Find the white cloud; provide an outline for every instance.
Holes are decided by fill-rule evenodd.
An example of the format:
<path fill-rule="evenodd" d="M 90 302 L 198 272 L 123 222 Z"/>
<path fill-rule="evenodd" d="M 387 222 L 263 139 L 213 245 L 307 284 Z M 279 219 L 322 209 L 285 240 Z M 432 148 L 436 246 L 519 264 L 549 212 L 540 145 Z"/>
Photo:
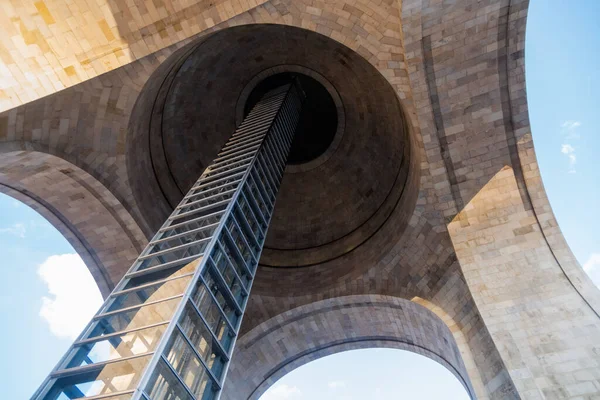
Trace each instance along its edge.
<path fill-rule="evenodd" d="M 571 154 L 575 152 L 575 149 L 569 144 L 562 144 L 561 148 L 561 152 L 564 154 Z"/>
<path fill-rule="evenodd" d="M 590 255 L 590 256 L 587 262 L 583 266 L 583 268 L 596 286 L 600 288 L 600 253 L 594 253 Z"/>
<path fill-rule="evenodd" d="M 47 284 L 49 296 L 42 297 L 42 305 L 39 315 L 48 322 L 50 330 L 56 337 L 75 339 L 102 303 L 102 298 L 95 282 L 81 258 L 75 254 L 64 254 L 49 256 L 38 268 L 38 275 Z"/>
<path fill-rule="evenodd" d="M 12 226 L 4 228 L 0 228 L 0 234 L 5 234 L 3 233 L 9 234 L 23 238 L 25 237 L 26 229 L 25 225 L 22 223 L 16 223 L 12 225 Z"/>
<path fill-rule="evenodd" d="M 569 163 L 569 168 L 568 172 L 572 174 L 576 173 L 575 166 L 576 162 L 577 164 L 576 148 L 570 143 L 574 140 L 580 139 L 580 136 L 577 130 L 582 124 L 580 121 L 570 120 L 566 120 L 561 125 L 561 130 L 564 137 L 565 141 L 561 146 L 561 153 L 567 156 Z"/>
<path fill-rule="evenodd" d="M 578 128 L 582 125 L 580 121 L 569 120 L 562 122 L 561 126 L 563 134 L 567 135 L 571 135 L 573 136 L 567 138 L 579 138 L 579 134 L 575 132 L 577 128 Z"/>
<path fill-rule="evenodd" d="M 332 381 L 328 383 L 328 387 L 331 389 L 337 389 L 346 387 L 346 383 L 343 381 Z"/>
<path fill-rule="evenodd" d="M 299 388 L 295 386 L 291 386 L 284 384 L 278 384 L 268 390 L 262 397 L 261 395 L 261 400 L 277 400 L 298 399 L 301 394 L 301 392 Z"/>
<path fill-rule="evenodd" d="M 568 144 L 562 144 L 561 147 L 561 153 L 566 154 L 569 160 L 569 173 L 574 173 L 576 172 L 575 167 L 576 162 L 577 164 L 577 157 L 575 153 L 575 149 L 572 145 Z"/>

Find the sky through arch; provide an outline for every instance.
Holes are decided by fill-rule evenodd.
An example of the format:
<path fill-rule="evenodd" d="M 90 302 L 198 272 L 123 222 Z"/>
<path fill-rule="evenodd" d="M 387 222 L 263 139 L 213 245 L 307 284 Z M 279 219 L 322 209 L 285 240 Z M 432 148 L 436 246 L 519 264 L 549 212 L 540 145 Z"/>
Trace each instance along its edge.
<path fill-rule="evenodd" d="M 3 398 L 16 400 L 29 398 L 94 314 L 102 303 L 100 292 L 89 270 L 62 234 L 38 213 L 26 205 L 4 194 L 0 194 L 0 249 L 2 253 L 2 271 L 3 277 L 0 281 L 0 314 L 3 320 L 3 329 L 0 338 L 0 351 L 3 355 L 0 365 L 0 383 Z"/>
<path fill-rule="evenodd" d="M 259 400 L 338 400 L 371 399 L 468 400 L 470 397 L 458 379 L 442 365 L 424 356 L 404 350 L 381 348 L 375 349 L 363 349 L 347 351 L 324 357 L 304 365 L 292 371 L 280 379 L 261 396 Z"/>
<path fill-rule="evenodd" d="M 600 3 L 596 0 L 580 0 L 575 2 L 567 0 L 532 0 L 529 7 L 527 24 L 525 58 L 527 93 L 531 127 L 536 154 L 546 192 L 560 227 L 574 255 L 596 285 L 600 287 L 600 235 L 596 232 L 600 223 L 600 163 L 597 156 L 600 151 L 600 112 L 600 24 Z"/>

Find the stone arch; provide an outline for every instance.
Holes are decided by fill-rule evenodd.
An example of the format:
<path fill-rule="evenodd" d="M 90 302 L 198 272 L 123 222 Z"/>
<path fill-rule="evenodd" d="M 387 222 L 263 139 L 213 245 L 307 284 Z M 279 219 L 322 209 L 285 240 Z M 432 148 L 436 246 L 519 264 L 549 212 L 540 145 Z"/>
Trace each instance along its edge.
<path fill-rule="evenodd" d="M 475 392 L 479 394 L 485 393 L 485 388 L 479 369 L 478 369 L 466 336 L 457 322 L 441 307 L 436 305 L 428 300 L 415 296 L 411 301 L 426 308 L 440 318 L 452 333 L 457 345 L 461 351 L 462 358 L 467 372 L 471 379 Z"/>
<path fill-rule="evenodd" d="M 113 194 L 96 179 L 85 171 L 60 157 L 47 153 L 47 149 L 30 143 L 16 142 L 2 142 L 0 146 L 0 191 L 30 206 L 44 217 L 66 238 L 83 260 L 97 283 L 103 298 L 108 295 L 142 249 L 145 242 L 145 237 L 131 216 Z"/>
<path fill-rule="evenodd" d="M 574 395 L 563 382 L 582 379 L 580 385 L 598 385 L 597 377 L 583 374 L 590 360 L 597 360 L 600 294 L 577 264 L 558 227 L 543 187 L 531 138 L 525 87 L 525 34 L 528 0 L 503 0 L 496 3 L 486 18 L 467 1 L 448 3 L 434 9 L 417 0 L 403 1 L 403 30 L 409 63 L 423 138 L 435 143 L 431 159 L 448 154 L 439 171 L 450 186 L 446 226 L 463 275 L 474 302 L 519 394 L 533 398 L 549 397 L 564 398 Z M 572 371 L 563 371 L 561 355 L 579 352 Z M 460 42 L 437 36 L 451 28 Z M 444 16 L 460 13 L 461 23 L 447 22 Z M 550 345 L 537 345 L 536 338 L 552 338 Z M 480 140 L 483 132 L 493 132 L 488 141 Z"/>
<path fill-rule="evenodd" d="M 268 320 L 251 330 L 238 340 L 228 375 L 228 383 L 224 390 L 223 399 L 257 399 L 282 376 L 294 369 L 316 359 L 342 351 L 373 347 L 385 347 L 412 351 L 437 361 L 455 375 L 473 399 L 475 394 L 459 349 L 450 330 L 439 317 L 424 307 L 405 299 L 380 295 L 355 295 L 319 301 L 293 309 Z"/>

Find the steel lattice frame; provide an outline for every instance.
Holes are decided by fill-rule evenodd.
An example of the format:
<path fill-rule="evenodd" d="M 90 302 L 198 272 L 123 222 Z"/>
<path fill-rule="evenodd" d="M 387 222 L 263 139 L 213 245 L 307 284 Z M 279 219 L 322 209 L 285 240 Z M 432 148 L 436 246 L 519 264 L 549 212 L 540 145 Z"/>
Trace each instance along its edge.
<path fill-rule="evenodd" d="M 153 238 L 84 330 L 33 397 L 37 399 L 71 399 L 78 398 L 116 400 L 129 399 L 215 399 L 219 397 L 249 295 L 298 120 L 304 96 L 298 84 L 290 84 L 268 92 L 253 108 L 222 149 Z"/>

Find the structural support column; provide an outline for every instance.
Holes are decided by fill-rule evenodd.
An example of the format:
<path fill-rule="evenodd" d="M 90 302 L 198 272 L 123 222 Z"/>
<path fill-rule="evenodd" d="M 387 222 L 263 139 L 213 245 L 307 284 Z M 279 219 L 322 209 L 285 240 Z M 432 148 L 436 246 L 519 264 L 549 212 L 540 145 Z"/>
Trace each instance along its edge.
<path fill-rule="evenodd" d="M 292 83 L 269 92 L 254 107 L 217 156 L 160 229 L 82 333 L 33 397 L 46 400 L 89 399 L 121 400 L 128 399 L 219 399 L 249 295 L 301 109 L 304 96 L 298 85 Z"/>

